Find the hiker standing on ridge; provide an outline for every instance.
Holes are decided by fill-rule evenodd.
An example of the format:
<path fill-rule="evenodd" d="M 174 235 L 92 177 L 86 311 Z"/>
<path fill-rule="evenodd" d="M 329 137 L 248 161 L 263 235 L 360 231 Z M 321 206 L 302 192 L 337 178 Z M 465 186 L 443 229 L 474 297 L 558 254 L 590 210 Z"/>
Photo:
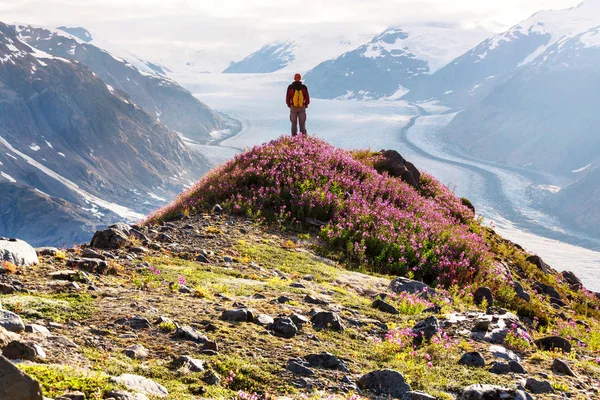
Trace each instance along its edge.
<path fill-rule="evenodd" d="M 310 99 L 307 87 L 301 81 L 301 74 L 295 74 L 293 83 L 287 88 L 286 103 L 290 110 L 290 118 L 292 125 L 291 132 L 292 136 L 296 136 L 298 132 L 298 121 L 300 126 L 300 132 L 305 135 L 307 135 L 306 126 L 306 109 L 310 103 Z"/>

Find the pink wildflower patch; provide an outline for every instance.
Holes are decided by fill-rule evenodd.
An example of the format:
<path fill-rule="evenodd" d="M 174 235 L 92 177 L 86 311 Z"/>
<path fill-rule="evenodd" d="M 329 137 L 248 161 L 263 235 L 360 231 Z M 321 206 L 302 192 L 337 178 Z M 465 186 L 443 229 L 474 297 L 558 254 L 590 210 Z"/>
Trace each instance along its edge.
<path fill-rule="evenodd" d="M 387 272 L 404 275 L 411 271 L 415 277 L 428 283 L 445 285 L 471 283 L 489 268 L 489 254 L 483 238 L 471 231 L 468 224 L 474 217 L 473 213 L 446 187 L 427 174 L 422 174 L 421 189 L 417 190 L 400 180 L 378 172 L 369 164 L 356 159 L 351 152 L 338 149 L 315 137 L 284 137 L 242 153 L 226 164 L 214 170 L 170 205 L 151 216 L 148 221 L 154 221 L 185 209 L 205 209 L 218 203 L 231 211 L 276 220 L 303 222 L 308 219 L 325 222 L 320 235 L 332 247 L 343 250 L 350 259 Z"/>

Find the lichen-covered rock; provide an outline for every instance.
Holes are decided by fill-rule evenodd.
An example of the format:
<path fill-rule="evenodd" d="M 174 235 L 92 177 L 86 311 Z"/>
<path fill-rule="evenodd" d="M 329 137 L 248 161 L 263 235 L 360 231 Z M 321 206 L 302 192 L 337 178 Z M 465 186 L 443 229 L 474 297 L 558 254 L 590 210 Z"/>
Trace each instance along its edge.
<path fill-rule="evenodd" d="M 469 386 L 463 389 L 456 399 L 457 400 L 489 400 L 493 399 L 512 400 L 527 400 L 527 395 L 523 391 L 506 388 L 498 386 L 477 384 Z"/>

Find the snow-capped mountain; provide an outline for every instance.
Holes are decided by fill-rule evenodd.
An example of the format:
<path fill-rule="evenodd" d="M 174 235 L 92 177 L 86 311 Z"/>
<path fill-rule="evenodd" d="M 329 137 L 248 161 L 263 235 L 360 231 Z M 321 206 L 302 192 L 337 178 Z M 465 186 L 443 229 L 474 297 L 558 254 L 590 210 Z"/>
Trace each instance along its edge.
<path fill-rule="evenodd" d="M 408 89 L 416 85 L 428 74 L 432 73 L 488 35 L 488 32 L 477 30 L 464 30 L 451 28 L 423 26 L 407 28 L 391 28 L 376 36 L 367 43 L 338 57 L 321 63 L 307 74 L 306 79 L 311 85 L 314 96 L 324 98 L 375 98 L 388 97 L 397 98 L 406 93 Z"/>
<path fill-rule="evenodd" d="M 292 74 L 298 72 L 303 74 L 325 60 L 335 57 L 354 48 L 359 43 L 363 42 L 366 36 L 363 34 L 341 35 L 322 33 L 301 36 L 295 39 L 271 43 L 264 46 L 260 49 L 238 62 L 232 62 L 223 72 L 228 73 L 270 73 L 278 71 Z"/>
<path fill-rule="evenodd" d="M 239 62 L 233 62 L 222 72 L 227 73 L 271 73 L 282 69 L 288 66 L 295 60 L 294 49 L 297 44 L 291 40 L 286 42 L 279 42 L 266 45 L 259 50 L 251 54 Z"/>
<path fill-rule="evenodd" d="M 86 65 L 108 84 L 112 87 L 126 92 L 136 104 L 172 129 L 197 141 L 206 141 L 212 139 L 211 133 L 224 129 L 225 125 L 219 116 L 174 81 L 158 74 L 159 67 L 147 62 L 142 61 L 112 45 L 112 48 L 119 51 L 117 56 L 105 49 L 111 45 L 102 42 L 103 48 L 96 46 L 100 41 L 93 39 L 91 35 L 82 28 L 69 28 L 69 32 L 74 32 L 87 39 L 84 41 L 65 31 L 17 24 L 16 29 L 21 40 L 36 48 L 58 57 L 76 60 Z M 127 59 L 119 57 L 123 54 Z"/>
<path fill-rule="evenodd" d="M 122 219 L 136 220 L 159 204 L 158 200 L 175 194 L 207 170 L 206 162 L 189 152 L 177 133 L 169 129 L 136 105 L 128 94 L 108 84 L 81 62 L 49 54 L 22 41 L 13 27 L 0 23 L 0 182 L 2 214 L 0 218 L 0 236 L 18 235 L 35 244 L 64 244 L 88 239 L 96 225 Z M 21 231 L 25 222 L 46 220 L 52 216 L 59 231 L 40 231 L 41 226 L 29 223 L 27 232 Z"/>
<path fill-rule="evenodd" d="M 575 7 L 564 10 L 541 11 L 505 32 L 493 36 L 451 62 L 427 79 L 421 81 L 403 98 L 410 101 L 422 101 L 437 100 L 444 104 L 460 108 L 473 103 L 489 94 L 496 86 L 512 76 L 519 69 L 535 61 L 551 47 L 559 42 L 586 32 L 600 25 L 600 0 L 588 0 Z"/>

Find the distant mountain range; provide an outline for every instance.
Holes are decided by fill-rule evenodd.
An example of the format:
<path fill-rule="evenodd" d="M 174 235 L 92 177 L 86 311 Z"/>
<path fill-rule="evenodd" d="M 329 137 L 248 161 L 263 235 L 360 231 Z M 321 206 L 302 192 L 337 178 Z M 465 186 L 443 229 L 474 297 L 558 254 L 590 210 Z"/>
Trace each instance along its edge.
<path fill-rule="evenodd" d="M 208 139 L 211 129 L 223 127 L 218 117 L 171 80 L 143 74 L 132 65 L 70 35 L 44 29 L 20 26 L 16 28 L 0 23 L 0 187 L 2 191 L 0 222 L 0 236 L 17 236 L 37 245 L 59 245 L 88 240 L 98 225 L 121 219 L 136 220 L 193 182 L 208 169 L 207 161 L 189 152 L 177 132 L 160 121 L 154 110 L 160 110 L 165 121 L 164 113 L 176 120 L 176 107 L 187 107 L 189 113 L 202 112 L 189 117 L 205 124 L 197 136 Z M 151 114 L 133 100 L 145 94 L 157 103 Z M 35 224 L 51 218 L 54 224 Z M 143 85 L 140 93 L 132 89 Z"/>
<path fill-rule="evenodd" d="M 31 46 L 58 57 L 66 58 L 78 61 L 86 65 L 103 80 L 113 88 L 126 92 L 136 104 L 170 128 L 196 141 L 205 142 L 212 139 L 211 133 L 225 129 L 225 123 L 212 110 L 175 82 L 161 75 L 162 69 L 154 64 L 142 61 L 131 56 L 125 59 L 94 45 L 91 34 L 82 28 L 69 28 L 65 31 L 18 25 L 16 30 L 20 39 Z M 68 32 L 75 32 L 78 36 L 74 36 Z M 80 36 L 86 38 L 86 41 L 80 40 Z M 143 69 L 138 69 L 141 63 Z M 136 61 L 129 61 L 132 57 Z"/>

